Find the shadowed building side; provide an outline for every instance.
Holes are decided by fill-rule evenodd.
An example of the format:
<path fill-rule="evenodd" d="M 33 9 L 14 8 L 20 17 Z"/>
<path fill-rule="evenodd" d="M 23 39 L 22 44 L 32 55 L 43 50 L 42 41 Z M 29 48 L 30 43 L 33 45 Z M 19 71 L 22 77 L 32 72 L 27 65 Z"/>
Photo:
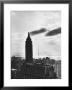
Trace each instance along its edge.
<path fill-rule="evenodd" d="M 29 32 L 28 31 L 28 36 L 26 40 L 25 47 L 25 52 L 26 56 L 25 54 L 26 62 L 28 63 L 32 63 L 33 61 L 33 52 L 32 47 L 32 43 Z"/>

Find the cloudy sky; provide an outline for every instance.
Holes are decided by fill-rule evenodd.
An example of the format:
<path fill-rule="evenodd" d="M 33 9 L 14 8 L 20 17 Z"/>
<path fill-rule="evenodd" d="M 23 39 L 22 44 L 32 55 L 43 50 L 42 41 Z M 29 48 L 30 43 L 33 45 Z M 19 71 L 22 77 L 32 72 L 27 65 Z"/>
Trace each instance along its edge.
<path fill-rule="evenodd" d="M 48 56 L 48 57 L 56 59 L 56 60 L 61 59 L 61 12 L 59 11 L 11 11 L 11 56 L 15 55 L 16 56 L 20 56 L 25 58 L 25 43 L 27 36 L 28 32 L 32 33 L 31 34 L 31 38 L 33 43 L 33 57 L 36 58 L 40 57 L 44 57 Z M 39 56 L 38 54 L 39 52 Z"/>

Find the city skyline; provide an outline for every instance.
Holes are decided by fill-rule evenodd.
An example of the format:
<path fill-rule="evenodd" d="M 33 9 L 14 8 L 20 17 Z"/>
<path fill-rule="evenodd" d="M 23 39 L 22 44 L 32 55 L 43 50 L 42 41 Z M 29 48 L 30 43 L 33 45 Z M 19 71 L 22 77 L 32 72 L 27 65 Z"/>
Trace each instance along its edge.
<path fill-rule="evenodd" d="M 24 57 L 25 59 L 25 42 L 27 35 L 28 32 L 31 32 L 37 30 L 41 30 L 39 29 L 45 28 L 46 30 L 46 32 L 41 33 L 34 36 L 31 36 L 31 37 L 33 44 L 33 56 L 34 58 L 43 57 L 48 57 L 52 58 L 52 57 L 57 60 L 60 59 L 61 59 L 61 35 L 59 34 L 52 36 L 50 36 L 46 37 L 45 34 L 49 31 L 51 31 L 57 28 L 61 27 L 61 12 L 59 11 L 28 11 L 20 12 L 12 11 L 11 14 L 11 56 L 15 55 L 16 56 Z"/>

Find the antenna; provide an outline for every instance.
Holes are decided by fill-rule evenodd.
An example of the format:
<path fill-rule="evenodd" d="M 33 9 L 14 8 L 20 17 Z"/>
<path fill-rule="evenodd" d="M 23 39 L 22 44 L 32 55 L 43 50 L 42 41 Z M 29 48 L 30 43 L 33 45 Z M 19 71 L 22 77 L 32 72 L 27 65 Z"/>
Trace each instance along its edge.
<path fill-rule="evenodd" d="M 38 43 L 38 59 L 39 57 L 39 41 Z"/>

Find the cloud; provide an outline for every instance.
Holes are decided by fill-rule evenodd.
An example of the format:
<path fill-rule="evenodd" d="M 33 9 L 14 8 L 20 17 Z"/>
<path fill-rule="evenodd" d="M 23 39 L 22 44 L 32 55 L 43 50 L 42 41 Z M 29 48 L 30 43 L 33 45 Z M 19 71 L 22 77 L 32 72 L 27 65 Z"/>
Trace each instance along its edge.
<path fill-rule="evenodd" d="M 55 29 L 51 31 L 49 31 L 48 34 L 47 32 L 45 36 L 53 36 L 61 33 L 61 28 L 56 28 L 58 29 Z"/>
<path fill-rule="evenodd" d="M 41 28 L 40 30 L 31 31 L 30 34 L 31 35 L 35 35 L 46 32 L 47 30 L 45 28 Z"/>

